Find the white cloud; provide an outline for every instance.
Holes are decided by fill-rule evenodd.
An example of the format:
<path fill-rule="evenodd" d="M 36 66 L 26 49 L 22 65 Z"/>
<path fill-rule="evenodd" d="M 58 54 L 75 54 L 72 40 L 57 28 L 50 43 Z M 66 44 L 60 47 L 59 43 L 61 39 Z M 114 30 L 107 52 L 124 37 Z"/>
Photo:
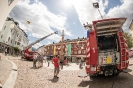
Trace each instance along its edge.
<path fill-rule="evenodd" d="M 17 22 L 18 21 L 22 29 L 23 29 L 27 32 L 32 33 L 29 35 L 39 38 L 49 34 L 54 31 L 50 28 L 55 28 L 59 31 L 62 31 L 63 28 L 65 31 L 65 35 L 72 36 L 71 31 L 66 30 L 67 28 L 66 19 L 67 21 L 66 15 L 62 13 L 60 14 L 54 14 L 49 11 L 48 11 L 47 7 L 37 0 L 35 0 L 33 1 L 38 3 L 29 4 L 30 2 L 30 0 L 22 0 L 24 1 L 20 1 L 12 11 L 10 14 L 10 16 L 14 18 Z M 128 28 L 130 24 L 131 20 L 133 17 L 133 9 L 132 11 L 133 5 L 133 0 L 120 0 L 122 3 L 123 4 L 110 9 L 106 15 L 105 10 L 105 9 L 111 7 L 108 7 L 109 1 L 110 0 L 69 0 L 71 4 L 74 8 L 79 17 L 81 24 L 88 22 L 88 23 L 92 23 L 92 21 L 101 19 L 101 17 L 97 9 L 93 7 L 92 3 L 96 2 L 100 2 L 99 3 L 100 8 L 99 9 L 104 18 L 124 17 L 126 17 L 128 18 L 126 22 L 123 27 L 124 30 L 130 32 Z M 57 35 L 53 35 L 47 38 L 50 38 L 48 39 L 59 41 L 61 40 L 61 36 Z M 27 19 L 28 20 L 32 23 L 30 25 L 26 24 Z M 48 44 L 52 43 L 50 41 L 46 44 Z"/>
<path fill-rule="evenodd" d="M 33 42 L 29 41 L 29 44 Z"/>
<path fill-rule="evenodd" d="M 125 0 L 122 0 L 122 2 L 123 2 L 121 6 L 113 7 L 115 8 L 110 9 L 107 15 L 109 17 L 123 17 L 127 18 L 127 20 L 123 26 L 124 31 L 129 32 L 130 32 L 129 27 L 131 21 L 133 17 L 133 9 L 132 11 L 133 5 L 133 0 L 127 0 L 129 1 Z"/>
<path fill-rule="evenodd" d="M 48 45 L 52 43 L 49 41 L 45 44 Z"/>
<path fill-rule="evenodd" d="M 73 22 L 74 25 L 76 22 Z"/>
<path fill-rule="evenodd" d="M 33 47 L 37 49 L 38 48 L 43 45 L 40 43 L 36 43 L 36 44 L 31 47 Z"/>
<path fill-rule="evenodd" d="M 30 2 L 32 1 L 28 0 L 22 0 L 18 2 L 18 3 L 11 12 L 10 15 L 10 17 L 14 18 L 15 21 L 19 22 L 21 28 L 26 32 L 31 33 L 31 36 L 35 37 L 40 38 L 54 32 L 55 31 L 50 28 L 55 28 L 59 31 L 65 30 L 65 34 L 69 36 L 73 36 L 70 31 L 66 30 L 66 20 L 67 20 L 66 16 L 62 15 L 63 14 L 58 14 L 56 15 L 50 12 L 45 5 L 40 2 L 38 1 L 40 0 L 34 0 L 34 3 L 31 4 Z M 61 36 L 57 35 L 53 35 L 50 37 L 47 38 L 53 40 L 57 41 L 61 40 Z M 30 21 L 31 23 L 29 25 L 25 23 L 27 22 L 25 21 Z"/>
<path fill-rule="evenodd" d="M 107 7 L 108 7 L 108 5 L 109 1 L 107 0 L 105 0 L 104 6 Z"/>
<path fill-rule="evenodd" d="M 108 6 L 108 0 L 105 0 L 105 4 L 102 0 L 89 0 L 90 1 L 86 0 L 74 0 L 71 2 L 75 9 L 79 17 L 80 21 L 82 24 L 88 22 L 88 23 L 92 23 L 92 21 L 97 19 L 101 19 L 100 15 L 97 9 L 93 7 L 93 4 L 92 3 L 100 1 L 99 2 L 99 4 L 100 8 L 99 8 L 103 16 L 105 14 L 104 10 L 106 9 L 104 8 Z"/>
<path fill-rule="evenodd" d="M 129 31 L 128 27 L 129 27 L 131 19 L 133 18 L 133 9 L 132 11 L 133 5 L 133 0 L 121 0 L 122 4 L 123 5 L 117 6 L 115 7 L 110 9 L 106 15 L 105 10 L 107 8 L 109 3 L 108 0 L 104 0 L 106 2 L 103 2 L 103 0 L 89 0 L 90 1 L 86 0 L 73 0 L 73 2 L 71 2 L 76 10 L 78 14 L 81 24 L 88 22 L 88 23 L 92 23 L 92 21 L 101 19 L 100 15 L 97 9 L 94 8 L 92 4 L 94 2 L 99 2 L 99 7 L 100 7 L 99 9 L 103 17 L 105 18 L 124 17 L 128 18 L 126 22 L 123 26 L 124 31 Z"/>
<path fill-rule="evenodd" d="M 36 1 L 36 3 L 40 1 L 38 0 L 34 0 L 35 3 Z"/>

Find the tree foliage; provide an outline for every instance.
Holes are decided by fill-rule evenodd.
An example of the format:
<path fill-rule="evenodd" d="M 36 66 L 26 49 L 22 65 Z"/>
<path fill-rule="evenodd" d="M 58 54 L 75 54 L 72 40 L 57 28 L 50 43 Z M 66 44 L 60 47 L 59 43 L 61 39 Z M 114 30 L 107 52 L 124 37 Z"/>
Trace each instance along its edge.
<path fill-rule="evenodd" d="M 14 47 L 14 51 L 17 52 L 21 51 L 20 50 L 18 47 Z"/>
<path fill-rule="evenodd" d="M 129 48 L 132 48 L 133 46 L 133 39 L 131 34 L 125 32 L 124 34 Z"/>

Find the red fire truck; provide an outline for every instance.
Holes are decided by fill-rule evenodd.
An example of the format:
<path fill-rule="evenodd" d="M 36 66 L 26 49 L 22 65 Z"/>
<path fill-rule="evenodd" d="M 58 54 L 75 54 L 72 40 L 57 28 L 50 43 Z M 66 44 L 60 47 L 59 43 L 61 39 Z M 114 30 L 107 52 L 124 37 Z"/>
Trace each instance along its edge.
<path fill-rule="evenodd" d="M 117 75 L 124 70 L 127 69 L 129 63 L 128 59 L 129 59 L 128 47 L 127 44 L 126 39 L 122 30 L 122 28 L 121 28 L 126 20 L 126 18 L 112 18 L 110 19 L 106 19 L 94 21 L 92 23 L 91 28 L 88 33 L 87 44 L 86 49 L 87 47 L 86 56 L 86 65 L 85 70 L 86 68 L 86 73 L 89 75 L 93 75 L 104 74 L 106 76 L 112 75 L 116 74 Z"/>
<path fill-rule="evenodd" d="M 58 34 L 57 30 L 56 32 L 50 34 L 46 36 L 41 38 L 34 42 L 23 48 L 25 49 L 21 52 L 23 53 L 21 59 L 33 60 L 33 57 L 34 53 L 38 53 L 34 51 L 32 51 L 32 46 L 37 43 L 50 36 L 54 34 Z"/>

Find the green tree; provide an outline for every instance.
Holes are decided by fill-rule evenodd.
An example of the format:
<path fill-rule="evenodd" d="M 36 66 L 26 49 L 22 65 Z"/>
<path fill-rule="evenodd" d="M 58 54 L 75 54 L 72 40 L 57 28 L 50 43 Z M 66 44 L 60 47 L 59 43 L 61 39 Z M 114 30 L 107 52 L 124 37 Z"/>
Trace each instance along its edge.
<path fill-rule="evenodd" d="M 21 51 L 20 50 L 18 47 L 14 47 L 14 51 L 17 52 Z"/>
<path fill-rule="evenodd" d="M 128 47 L 131 48 L 133 47 L 133 40 L 132 35 L 126 32 L 124 34 L 127 41 Z"/>

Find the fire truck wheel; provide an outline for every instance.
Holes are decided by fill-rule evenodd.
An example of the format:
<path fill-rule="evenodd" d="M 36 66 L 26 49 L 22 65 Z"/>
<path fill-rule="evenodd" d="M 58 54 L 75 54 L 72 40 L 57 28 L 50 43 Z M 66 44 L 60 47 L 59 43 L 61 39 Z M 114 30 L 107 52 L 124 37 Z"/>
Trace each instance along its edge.
<path fill-rule="evenodd" d="M 110 76 L 114 75 L 113 74 L 113 70 L 110 70 L 109 73 Z"/>
<path fill-rule="evenodd" d="M 120 72 L 116 69 L 114 69 L 114 75 L 119 75 Z"/>
<path fill-rule="evenodd" d="M 104 75 L 106 76 L 110 75 L 108 73 L 108 71 L 104 71 Z"/>

